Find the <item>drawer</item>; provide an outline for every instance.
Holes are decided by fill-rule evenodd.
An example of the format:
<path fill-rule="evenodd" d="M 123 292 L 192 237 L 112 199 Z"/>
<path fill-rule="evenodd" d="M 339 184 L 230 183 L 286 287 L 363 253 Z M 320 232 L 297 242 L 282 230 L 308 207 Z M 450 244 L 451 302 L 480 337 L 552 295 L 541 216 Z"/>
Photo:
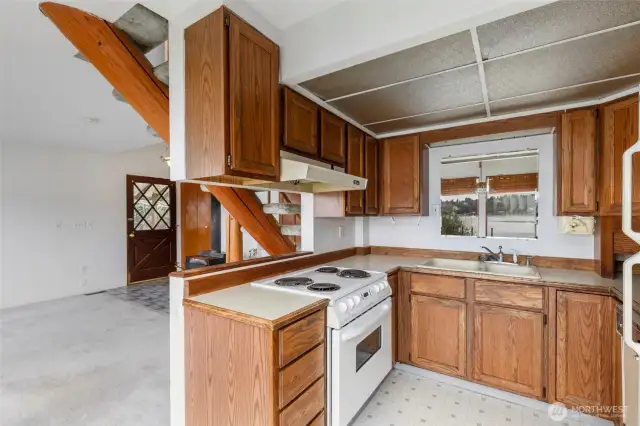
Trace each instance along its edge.
<path fill-rule="evenodd" d="M 325 380 L 322 378 L 316 382 L 303 394 L 280 413 L 280 426 L 306 426 L 324 409 L 325 395 Z"/>
<path fill-rule="evenodd" d="M 536 286 L 520 285 L 478 280 L 475 283 L 475 300 L 481 302 L 510 306 L 529 308 L 543 310 L 543 296 L 544 288 Z"/>
<path fill-rule="evenodd" d="M 323 309 L 300 320 L 284 328 L 278 332 L 279 350 L 279 364 L 282 368 L 324 340 L 325 334 L 325 310 Z"/>
<path fill-rule="evenodd" d="M 300 394 L 316 380 L 324 375 L 325 369 L 325 345 L 320 345 L 279 372 L 279 407 L 282 409 Z"/>
<path fill-rule="evenodd" d="M 323 410 L 309 425 L 310 426 L 325 426 L 325 414 Z"/>
<path fill-rule="evenodd" d="M 411 274 L 411 292 L 439 296 L 464 299 L 466 294 L 465 287 L 465 280 L 462 278 L 443 276 L 416 274 Z"/>

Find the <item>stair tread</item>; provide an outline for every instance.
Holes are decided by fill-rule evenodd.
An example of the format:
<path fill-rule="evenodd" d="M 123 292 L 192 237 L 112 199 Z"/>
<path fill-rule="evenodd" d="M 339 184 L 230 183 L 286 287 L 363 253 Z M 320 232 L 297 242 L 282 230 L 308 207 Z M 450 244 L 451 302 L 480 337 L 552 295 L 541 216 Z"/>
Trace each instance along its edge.
<path fill-rule="evenodd" d="M 299 214 L 301 211 L 301 204 L 279 203 L 270 203 L 263 206 L 263 212 L 270 214 Z"/>
<path fill-rule="evenodd" d="M 155 67 L 153 71 L 154 71 L 155 76 L 161 81 L 167 85 L 169 84 L 169 62 L 167 61 Z"/>
<path fill-rule="evenodd" d="M 154 48 L 168 40 L 168 20 L 140 4 L 136 4 L 113 23 L 115 27 L 121 30 L 130 36 L 132 40 L 139 46 L 145 54 Z"/>
<path fill-rule="evenodd" d="M 281 225 L 280 227 L 280 231 L 282 235 L 289 236 L 300 236 L 301 234 L 301 225 Z"/>

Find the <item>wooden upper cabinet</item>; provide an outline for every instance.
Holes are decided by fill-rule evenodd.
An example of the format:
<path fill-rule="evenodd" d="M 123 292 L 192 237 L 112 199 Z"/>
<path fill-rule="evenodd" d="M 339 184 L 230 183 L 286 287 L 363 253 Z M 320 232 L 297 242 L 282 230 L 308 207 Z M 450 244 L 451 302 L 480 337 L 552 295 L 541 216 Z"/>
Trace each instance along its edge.
<path fill-rule="evenodd" d="M 422 170 L 421 170 L 423 151 L 417 134 L 386 139 L 381 142 L 380 178 L 381 192 L 381 215 L 414 215 L 427 214 L 429 209 L 423 209 L 423 200 L 428 200 L 426 193 L 423 199 Z M 428 186 L 424 185 L 425 192 Z"/>
<path fill-rule="evenodd" d="M 557 291 L 556 387 L 556 399 L 570 406 L 610 406 L 612 401 L 612 332 L 613 316 L 612 307 L 607 296 Z"/>
<path fill-rule="evenodd" d="M 317 156 L 318 152 L 318 118 L 319 108 L 315 103 L 292 90 L 288 88 L 284 88 L 284 113 L 283 138 L 282 142 L 284 148 L 308 155 Z"/>
<path fill-rule="evenodd" d="M 411 350 L 410 355 L 411 361 L 414 365 L 441 373 L 459 376 L 466 376 L 466 303 L 459 301 L 441 299 L 418 295 L 411 295 Z"/>
<path fill-rule="evenodd" d="M 596 111 L 592 109 L 568 111 L 562 114 L 561 123 L 560 139 L 557 146 L 558 151 L 558 214 L 588 214 L 593 215 L 596 211 Z"/>
<path fill-rule="evenodd" d="M 620 215 L 622 210 L 622 154 L 638 140 L 638 100 L 636 96 L 611 103 L 601 107 L 600 170 L 600 215 Z M 633 163 L 632 207 L 634 216 L 640 214 L 640 154 L 634 154 Z"/>
<path fill-rule="evenodd" d="M 321 109 L 320 118 L 320 155 L 321 159 L 331 162 L 342 167 L 345 167 L 346 143 L 346 122 L 328 111 Z"/>
<path fill-rule="evenodd" d="M 486 305 L 476 304 L 473 309 L 473 379 L 480 382 L 505 390 L 541 399 L 544 395 L 545 372 L 544 353 L 544 317 L 542 313 Z"/>
<path fill-rule="evenodd" d="M 279 50 L 278 46 L 227 9 L 222 7 L 185 29 L 185 133 L 186 179 L 193 179 L 226 176 L 233 176 L 275 181 L 279 178 Z"/>
<path fill-rule="evenodd" d="M 364 176 L 367 180 L 367 187 L 365 191 L 365 215 L 378 215 L 380 211 L 379 204 L 379 165 L 378 144 L 378 140 L 367 135 L 365 138 L 365 153 Z"/>
<path fill-rule="evenodd" d="M 364 157 L 365 153 L 364 133 L 359 129 L 351 125 L 347 125 L 347 161 L 346 172 L 351 175 L 364 177 L 365 171 L 365 161 Z M 346 191 L 346 213 L 352 215 L 364 215 L 364 198 L 365 192 L 360 189 L 355 191 Z"/>

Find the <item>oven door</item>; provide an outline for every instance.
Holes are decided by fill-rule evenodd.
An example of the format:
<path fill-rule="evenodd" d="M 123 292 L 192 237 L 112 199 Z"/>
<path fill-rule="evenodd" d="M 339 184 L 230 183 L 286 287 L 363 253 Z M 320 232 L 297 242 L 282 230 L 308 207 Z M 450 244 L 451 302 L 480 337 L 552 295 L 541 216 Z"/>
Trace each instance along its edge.
<path fill-rule="evenodd" d="M 387 298 L 364 314 L 342 328 L 331 332 L 331 351 L 330 404 L 331 426 L 346 426 L 369 398 L 392 368 L 391 320 L 391 298 Z"/>

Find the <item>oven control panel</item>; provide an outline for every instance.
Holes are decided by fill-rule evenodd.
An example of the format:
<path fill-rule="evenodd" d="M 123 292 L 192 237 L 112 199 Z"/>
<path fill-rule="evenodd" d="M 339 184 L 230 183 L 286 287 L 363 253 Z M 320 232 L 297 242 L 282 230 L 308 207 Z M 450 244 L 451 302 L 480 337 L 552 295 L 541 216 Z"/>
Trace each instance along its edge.
<path fill-rule="evenodd" d="M 391 295 L 391 289 L 386 278 L 367 286 L 337 300 L 328 308 L 327 325 L 332 328 L 339 328 L 367 311 Z"/>

